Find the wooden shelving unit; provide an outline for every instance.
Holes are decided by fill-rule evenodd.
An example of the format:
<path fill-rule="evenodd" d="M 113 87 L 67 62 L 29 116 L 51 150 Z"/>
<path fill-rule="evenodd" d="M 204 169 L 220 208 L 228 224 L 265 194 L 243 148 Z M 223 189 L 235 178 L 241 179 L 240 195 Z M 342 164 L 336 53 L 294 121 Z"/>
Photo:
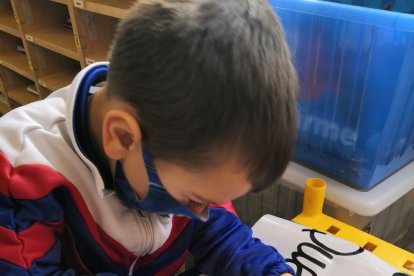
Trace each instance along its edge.
<path fill-rule="evenodd" d="M 77 73 L 86 66 L 94 62 L 107 60 L 110 46 L 112 42 L 119 19 L 125 16 L 135 0 L 0 0 L 0 116 L 15 107 L 29 103 L 46 97 L 54 91 L 70 84 Z M 35 90 L 37 94 L 29 92 Z"/>

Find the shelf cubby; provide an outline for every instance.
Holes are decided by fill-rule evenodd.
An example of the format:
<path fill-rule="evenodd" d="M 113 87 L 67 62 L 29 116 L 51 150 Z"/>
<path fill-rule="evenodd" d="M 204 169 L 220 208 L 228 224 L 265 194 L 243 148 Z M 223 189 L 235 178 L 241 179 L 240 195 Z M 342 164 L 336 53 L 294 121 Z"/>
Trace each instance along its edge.
<path fill-rule="evenodd" d="M 54 52 L 34 44 L 29 43 L 28 46 L 33 62 L 36 66 L 34 69 L 39 86 L 47 89 L 48 90 L 41 89 L 40 94 L 42 98 L 46 97 L 51 92 L 70 84 L 73 79 L 81 69 L 80 63 L 63 55 Z"/>
<path fill-rule="evenodd" d="M 15 72 L 4 66 L 0 66 L 0 76 L 2 80 L 5 93 L 10 104 L 11 100 L 19 105 L 23 105 L 39 100 L 39 96 L 27 90 L 28 87 L 34 85 L 33 81 Z"/>
<path fill-rule="evenodd" d="M 5 90 L 2 82 L 0 78 L 0 94 L 6 95 L 5 94 Z"/>
<path fill-rule="evenodd" d="M 107 60 L 108 51 L 112 42 L 116 29 L 119 20 L 116 18 L 103 15 L 83 10 L 79 10 L 75 15 L 77 26 L 78 34 L 82 45 L 82 49 L 86 64 L 90 64 L 94 62 Z"/>
<path fill-rule="evenodd" d="M 30 68 L 27 56 L 24 52 L 18 51 L 18 46 L 25 51 L 24 48 L 23 43 L 20 38 L 11 35 L 0 31 L 0 64 L 29 79 L 33 81 L 34 77 L 33 73 Z"/>
<path fill-rule="evenodd" d="M 19 37 L 20 35 L 19 29 L 15 17 L 11 4 L 10 0 L 0 0 L 0 31 L 6 32 L 12 35 Z"/>
<path fill-rule="evenodd" d="M 72 28 L 65 26 L 65 22 L 70 18 L 68 8 L 66 1 L 32 0 L 15 0 L 17 10 L 19 14 L 19 18 L 24 34 L 25 39 L 30 42 L 79 61 L 81 59 L 79 51 L 75 41 L 76 41 Z"/>
<path fill-rule="evenodd" d="M 11 110 L 11 108 L 7 100 L 4 96 L 5 95 L 0 94 L 0 116 L 4 115 L 6 113 Z"/>
<path fill-rule="evenodd" d="M 8 101 L 7 96 L 5 92 L 5 90 L 1 81 L 0 82 L 0 116 L 5 114 L 6 113 L 11 109 Z"/>
<path fill-rule="evenodd" d="M 38 79 L 40 85 L 48 89 L 52 92 L 70 84 L 75 76 L 76 76 L 76 73 L 80 70 L 61 70 L 63 71 L 58 71 L 58 72 L 43 76 Z"/>

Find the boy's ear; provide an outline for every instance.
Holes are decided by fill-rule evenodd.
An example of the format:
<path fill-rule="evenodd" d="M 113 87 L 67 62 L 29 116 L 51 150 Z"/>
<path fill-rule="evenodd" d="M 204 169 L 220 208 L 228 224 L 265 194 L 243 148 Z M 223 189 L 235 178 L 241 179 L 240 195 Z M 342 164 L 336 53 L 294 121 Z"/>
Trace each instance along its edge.
<path fill-rule="evenodd" d="M 125 111 L 121 110 L 110 110 L 105 116 L 103 122 L 103 140 L 102 142 L 104 150 L 106 154 L 110 159 L 115 160 L 125 159 L 128 154 L 135 149 L 136 146 L 140 144 L 141 140 L 141 132 L 138 123 L 134 117 L 129 113 Z"/>

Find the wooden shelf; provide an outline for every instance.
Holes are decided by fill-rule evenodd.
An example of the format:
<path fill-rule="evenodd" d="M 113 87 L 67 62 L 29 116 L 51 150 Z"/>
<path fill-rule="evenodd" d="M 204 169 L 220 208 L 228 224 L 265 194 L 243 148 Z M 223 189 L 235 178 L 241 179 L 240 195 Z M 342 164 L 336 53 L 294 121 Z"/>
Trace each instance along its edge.
<path fill-rule="evenodd" d="M 4 114 L 11 110 L 10 106 L 5 100 L 5 99 L 0 96 L 0 115 L 3 114 Z"/>
<path fill-rule="evenodd" d="M 17 51 L 10 51 L 12 52 L 0 53 L 0 64 L 18 73 L 31 80 L 34 80 L 34 77 L 31 70 L 30 70 L 28 62 L 26 55 Z"/>
<path fill-rule="evenodd" d="M 73 59 L 80 61 L 80 58 L 75 45 L 73 33 L 71 29 L 67 29 L 60 26 L 57 26 L 30 32 L 26 34 L 26 40 L 34 43 L 35 44 L 61 54 Z"/>
<path fill-rule="evenodd" d="M 65 5 L 69 4 L 68 3 L 68 0 L 50 0 L 50 1 L 58 3 Z"/>
<path fill-rule="evenodd" d="M 27 87 L 22 87 L 8 91 L 8 97 L 20 104 L 23 105 L 28 104 L 35 101 L 39 100 L 39 97 L 36 95 L 30 92 L 25 88 Z"/>
<path fill-rule="evenodd" d="M 54 91 L 66 86 L 72 82 L 77 72 L 78 71 L 62 71 L 60 72 L 54 73 L 46 76 L 40 77 L 39 77 L 38 81 L 40 85 L 52 91 Z"/>
<path fill-rule="evenodd" d="M 5 12 L 0 12 L 0 30 L 8 33 L 15 36 L 19 37 L 20 35 L 18 27 L 13 14 L 12 14 Z"/>
<path fill-rule="evenodd" d="M 127 13 L 129 9 L 133 3 L 133 1 L 127 0 L 89 0 L 74 0 L 74 5 L 79 8 L 89 11 L 101 14 L 118 18 L 124 18 Z"/>
<path fill-rule="evenodd" d="M 88 65 L 93 63 L 96 62 L 103 61 L 107 61 L 107 52 L 97 52 L 99 53 L 90 54 L 85 57 L 86 62 Z"/>
<path fill-rule="evenodd" d="M 0 97 L 1 97 L 3 93 L 4 96 L 5 92 L 4 88 L 1 82 L 0 85 Z"/>
<path fill-rule="evenodd" d="M 4 91 L 0 91 L 0 101 L 7 102 L 5 92 Z"/>

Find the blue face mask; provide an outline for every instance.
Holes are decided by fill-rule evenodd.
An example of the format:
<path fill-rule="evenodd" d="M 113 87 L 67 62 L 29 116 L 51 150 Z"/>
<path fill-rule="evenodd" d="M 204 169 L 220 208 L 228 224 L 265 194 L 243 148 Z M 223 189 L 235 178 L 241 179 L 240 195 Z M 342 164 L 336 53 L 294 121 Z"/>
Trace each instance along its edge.
<path fill-rule="evenodd" d="M 145 142 L 142 142 L 142 149 L 145 166 L 149 181 L 149 189 L 147 194 L 144 199 L 139 199 L 126 178 L 123 167 L 122 162 L 118 161 L 115 170 L 115 189 L 118 196 L 120 198 L 124 205 L 130 208 L 138 208 L 144 211 L 156 213 L 182 215 L 194 219 L 198 219 L 204 221 L 208 219 L 209 212 L 208 207 L 201 215 L 197 216 L 187 208 L 174 199 L 166 190 L 161 182 L 153 165 L 152 159 Z"/>

